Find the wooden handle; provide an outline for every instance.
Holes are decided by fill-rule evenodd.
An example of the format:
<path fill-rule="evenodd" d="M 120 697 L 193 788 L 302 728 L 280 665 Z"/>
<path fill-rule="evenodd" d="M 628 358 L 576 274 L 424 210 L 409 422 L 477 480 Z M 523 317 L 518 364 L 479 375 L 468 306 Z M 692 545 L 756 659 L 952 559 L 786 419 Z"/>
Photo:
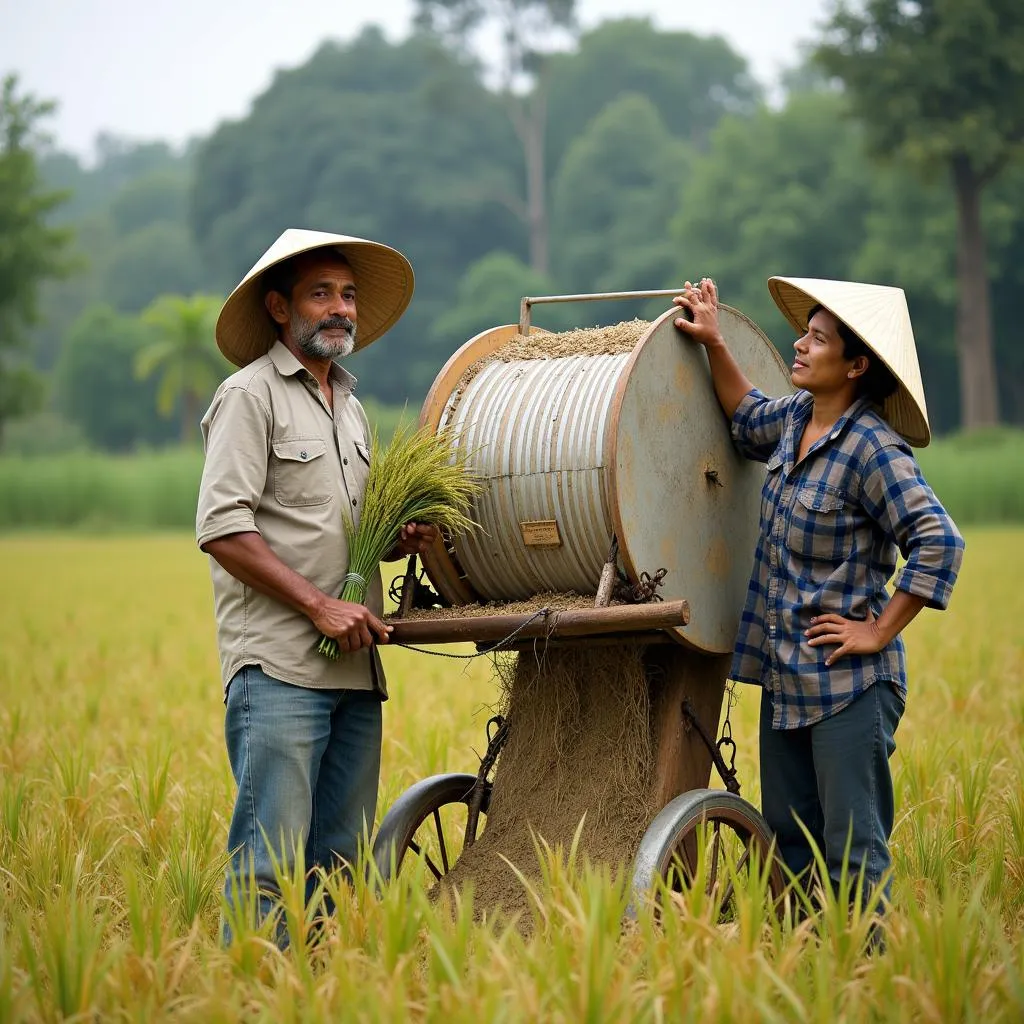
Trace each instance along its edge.
<path fill-rule="evenodd" d="M 436 644 L 467 642 L 492 643 L 505 639 L 515 632 L 515 639 L 574 637 L 623 632 L 638 632 L 684 626 L 690 621 L 689 605 L 686 599 L 637 605 L 619 605 L 610 607 L 552 610 L 530 621 L 536 612 L 499 615 L 404 619 L 394 618 L 386 620 L 392 628 L 391 643 Z"/>

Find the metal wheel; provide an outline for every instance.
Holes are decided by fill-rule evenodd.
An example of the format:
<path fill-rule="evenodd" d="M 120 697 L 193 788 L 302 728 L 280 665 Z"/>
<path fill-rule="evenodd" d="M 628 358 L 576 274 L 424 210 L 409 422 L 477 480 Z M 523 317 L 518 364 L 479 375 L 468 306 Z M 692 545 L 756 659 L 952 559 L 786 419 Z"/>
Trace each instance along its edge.
<path fill-rule="evenodd" d="M 706 893 L 720 899 L 721 920 L 729 920 L 733 913 L 734 881 L 748 873 L 757 865 L 756 871 L 768 871 L 768 892 L 774 906 L 780 906 L 785 884 L 783 872 L 774 854 L 772 833 L 760 813 L 745 800 L 727 791 L 701 789 L 684 793 L 669 802 L 657 816 L 644 834 L 634 862 L 632 914 L 637 903 L 657 898 L 659 879 L 672 891 L 680 892 L 692 888 L 696 880 L 703 879 Z"/>
<path fill-rule="evenodd" d="M 472 835 L 467 837 L 473 792 L 478 776 L 466 773 L 447 773 L 428 777 L 413 785 L 396 800 L 383 820 L 373 846 L 373 857 L 383 882 L 392 880 L 408 861 L 407 854 L 422 859 L 433 880 L 439 880 L 450 871 L 467 844 L 477 838 L 483 827 L 483 816 L 488 812 L 491 790 L 490 783 L 486 784 L 481 795 L 480 816 Z"/>

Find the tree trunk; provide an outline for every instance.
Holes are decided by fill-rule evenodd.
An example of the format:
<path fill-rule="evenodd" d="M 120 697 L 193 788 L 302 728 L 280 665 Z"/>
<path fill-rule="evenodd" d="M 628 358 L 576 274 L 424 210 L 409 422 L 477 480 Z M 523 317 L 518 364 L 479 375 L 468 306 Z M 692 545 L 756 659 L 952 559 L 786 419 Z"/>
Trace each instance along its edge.
<path fill-rule="evenodd" d="M 958 220 L 957 261 L 957 282 L 958 292 L 956 333 L 961 399 L 961 427 L 966 430 L 997 424 L 999 420 L 998 395 L 996 380 L 986 239 L 981 219 L 981 199 L 983 183 L 967 156 L 956 156 L 952 163 L 952 175 L 956 195 Z"/>
<path fill-rule="evenodd" d="M 509 104 L 514 127 L 523 147 L 526 176 L 526 220 L 529 244 L 529 259 L 531 268 L 546 275 L 549 268 L 549 247 L 546 199 L 545 161 L 546 99 L 542 82 L 538 80 L 529 96 L 520 98 L 509 93 Z"/>
<path fill-rule="evenodd" d="M 528 219 L 529 223 L 530 262 L 533 269 L 546 275 L 549 269 L 548 230 L 546 203 L 545 160 L 546 98 L 541 88 L 537 86 L 531 98 L 526 120 L 526 137 L 524 141 L 526 158 Z"/>

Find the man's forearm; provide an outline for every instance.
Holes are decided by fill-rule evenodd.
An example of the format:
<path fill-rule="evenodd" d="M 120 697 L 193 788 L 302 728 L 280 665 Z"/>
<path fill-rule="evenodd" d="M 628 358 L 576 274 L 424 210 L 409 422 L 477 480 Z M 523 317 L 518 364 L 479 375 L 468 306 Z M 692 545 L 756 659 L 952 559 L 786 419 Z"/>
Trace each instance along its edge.
<path fill-rule="evenodd" d="M 322 591 L 288 566 L 275 554 L 260 534 L 255 532 L 244 532 L 221 537 L 207 543 L 204 548 L 228 573 L 259 592 L 283 603 L 314 620 L 326 596 Z"/>

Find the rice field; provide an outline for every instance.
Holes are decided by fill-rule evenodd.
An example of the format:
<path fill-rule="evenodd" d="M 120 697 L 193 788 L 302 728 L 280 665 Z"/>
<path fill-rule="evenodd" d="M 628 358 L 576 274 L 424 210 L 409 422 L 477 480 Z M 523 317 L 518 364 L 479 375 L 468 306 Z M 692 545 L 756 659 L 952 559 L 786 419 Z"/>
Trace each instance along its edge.
<path fill-rule="evenodd" d="M 767 912 L 755 878 L 741 895 L 734 920 L 722 926 L 699 892 L 678 900 L 660 923 L 645 909 L 635 923 L 621 925 L 628 894 L 607 868 L 549 855 L 531 907 L 532 939 L 506 921 L 475 922 L 469 894 L 456 912 L 430 902 L 421 879 L 402 881 L 381 893 L 326 878 L 341 908 L 320 944 L 308 949 L 298 879 L 284 887 L 296 942 L 282 954 L 251 930 L 225 951 L 217 943 L 224 842 L 233 786 L 226 759 L 207 565 L 186 534 L 95 537 L 20 534 L 0 540 L 0 1022 L 23 1021 L 532 1021 L 1021 1021 L 1024 1014 L 1024 528 L 970 528 L 964 571 L 948 613 L 924 612 L 908 631 L 912 690 L 894 761 L 898 804 L 894 891 L 884 956 L 864 955 L 867 923 L 832 905 L 800 924 L 780 923 Z M 395 649 L 385 652 L 390 684 L 378 818 L 410 783 L 438 771 L 475 771 L 495 693 L 486 658 L 463 663 Z M 742 691 L 733 717 L 744 795 L 757 804 L 755 693 Z"/>

